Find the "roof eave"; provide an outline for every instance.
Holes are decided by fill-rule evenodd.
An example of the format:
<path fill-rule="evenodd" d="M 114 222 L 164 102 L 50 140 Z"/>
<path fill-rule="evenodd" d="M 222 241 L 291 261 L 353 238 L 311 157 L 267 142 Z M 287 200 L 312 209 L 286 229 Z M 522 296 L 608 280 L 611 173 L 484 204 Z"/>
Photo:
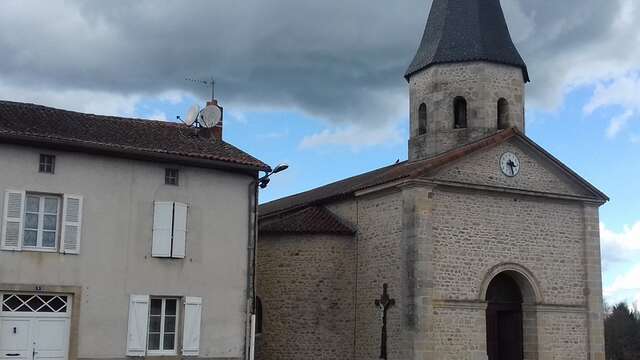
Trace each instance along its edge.
<path fill-rule="evenodd" d="M 585 187 L 603 204 L 610 201 L 609 195 L 607 195 L 578 174 L 554 156 L 517 129 L 514 129 L 516 133 L 517 137 L 543 154 L 568 174 Z"/>
<path fill-rule="evenodd" d="M 66 151 L 88 153 L 96 155 L 100 155 L 137 160 L 172 163 L 178 163 L 185 165 L 204 168 L 221 169 L 229 169 L 247 172 L 270 171 L 271 169 L 267 164 L 251 164 L 215 159 L 209 159 L 187 156 L 176 154 L 131 149 L 123 150 L 110 145 L 77 142 L 72 140 L 52 139 L 36 136 L 16 134 L 9 135 L 0 133 L 0 143 L 42 147 L 45 148 Z"/>
<path fill-rule="evenodd" d="M 441 65 L 461 63 L 481 62 L 485 62 L 516 67 L 520 68 L 522 70 L 524 83 L 528 83 L 531 82 L 529 75 L 527 66 L 520 64 L 514 64 L 505 62 L 501 62 L 493 60 L 483 59 L 468 59 L 464 60 L 459 60 L 445 61 L 433 62 L 420 66 L 415 67 L 412 65 L 410 66 L 404 76 L 405 80 L 410 83 L 410 78 L 416 74 L 436 65 Z"/>

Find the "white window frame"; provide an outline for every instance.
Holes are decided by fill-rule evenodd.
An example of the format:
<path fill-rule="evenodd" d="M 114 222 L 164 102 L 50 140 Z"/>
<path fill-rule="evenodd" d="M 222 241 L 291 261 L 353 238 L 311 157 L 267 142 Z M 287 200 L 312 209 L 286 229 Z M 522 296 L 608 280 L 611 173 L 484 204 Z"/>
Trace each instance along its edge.
<path fill-rule="evenodd" d="M 33 317 L 42 317 L 46 318 L 48 317 L 57 318 L 61 317 L 70 318 L 73 306 L 73 297 L 67 294 L 51 293 L 35 293 L 13 292 L 4 292 L 0 294 L 0 316 Z M 33 311 L 29 312 L 21 311 L 7 311 L 3 309 L 2 303 L 4 300 L 12 295 L 19 296 L 32 296 L 37 297 L 41 295 L 50 296 L 54 296 L 62 298 L 65 298 L 66 306 L 65 311 L 51 312 L 41 312 Z"/>
<path fill-rule="evenodd" d="M 40 154 L 39 169 L 39 173 L 48 174 L 55 174 L 55 163 L 56 157 L 55 155 L 47 154 Z"/>
<path fill-rule="evenodd" d="M 181 299 L 180 297 L 162 296 L 149 296 L 149 308 L 147 330 L 147 356 L 172 356 L 178 355 L 177 349 L 178 347 L 178 340 L 180 315 Z M 163 349 L 164 345 L 164 339 L 165 331 L 164 327 L 166 316 L 166 300 L 172 300 L 176 301 L 176 307 L 174 335 L 174 345 L 173 349 L 165 350 Z M 159 350 L 153 350 L 149 349 L 150 344 L 151 326 L 151 312 L 152 307 L 151 303 L 155 300 L 162 300 L 161 313 L 161 317 L 159 338 Z"/>
<path fill-rule="evenodd" d="M 180 170 L 181 169 L 175 168 L 166 168 L 165 171 L 165 185 L 178 186 L 179 186 Z"/>
<path fill-rule="evenodd" d="M 50 252 L 57 252 L 59 247 L 60 239 L 63 196 L 58 195 L 33 192 L 26 192 L 24 200 L 23 218 L 22 241 L 21 248 L 25 251 Z M 53 213 L 45 213 L 44 210 L 45 202 L 47 198 L 57 200 L 56 221 L 56 229 L 54 232 L 54 247 L 44 247 L 42 244 L 44 232 L 52 232 L 48 230 L 44 230 L 44 215 L 53 215 Z M 39 197 L 39 205 L 38 212 L 36 213 L 28 211 L 27 206 L 29 197 Z M 36 231 L 37 235 L 36 246 L 26 245 L 25 242 L 25 235 L 26 231 Z M 38 229 L 27 228 L 27 214 L 38 214 Z"/>

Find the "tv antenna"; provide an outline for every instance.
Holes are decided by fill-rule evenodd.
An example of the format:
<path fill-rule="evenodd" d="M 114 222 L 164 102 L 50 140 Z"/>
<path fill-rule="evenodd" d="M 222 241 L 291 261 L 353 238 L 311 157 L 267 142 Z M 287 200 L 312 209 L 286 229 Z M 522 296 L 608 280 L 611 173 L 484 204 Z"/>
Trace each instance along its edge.
<path fill-rule="evenodd" d="M 215 80 L 212 76 L 209 80 L 201 80 L 197 79 L 187 78 L 184 80 L 188 81 L 201 84 L 206 86 L 210 86 L 211 88 L 211 101 L 215 101 Z"/>

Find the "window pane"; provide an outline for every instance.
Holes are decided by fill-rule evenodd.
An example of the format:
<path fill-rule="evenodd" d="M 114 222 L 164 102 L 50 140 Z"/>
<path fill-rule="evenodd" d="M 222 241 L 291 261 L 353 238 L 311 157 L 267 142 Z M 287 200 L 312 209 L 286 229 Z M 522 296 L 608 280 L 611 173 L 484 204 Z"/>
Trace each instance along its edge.
<path fill-rule="evenodd" d="M 26 230 L 25 229 L 23 242 L 24 246 L 26 246 L 33 247 L 37 245 L 37 231 Z"/>
<path fill-rule="evenodd" d="M 25 228 L 30 229 L 37 229 L 38 227 L 38 215 L 36 214 L 26 214 L 25 217 Z"/>
<path fill-rule="evenodd" d="M 4 295 L 3 300 L 3 311 L 11 311 L 17 309 L 23 303 L 18 297 L 14 295 L 10 295 L 8 298 L 7 295 Z"/>
<path fill-rule="evenodd" d="M 173 316 L 167 316 L 165 319 L 164 328 L 164 332 L 168 333 L 175 332 L 176 320 L 177 319 Z"/>
<path fill-rule="evenodd" d="M 57 214 L 58 208 L 58 199 L 56 198 L 45 198 L 45 203 L 44 205 L 45 213 Z"/>
<path fill-rule="evenodd" d="M 36 311 L 44 305 L 44 301 L 38 296 L 34 296 L 26 303 L 35 311 Z M 44 307 L 48 309 L 43 309 L 40 311 L 44 311 L 51 310 L 46 307 L 46 306 Z"/>
<path fill-rule="evenodd" d="M 44 231 L 42 235 L 42 246 L 44 247 L 51 248 L 55 248 L 55 232 Z"/>
<path fill-rule="evenodd" d="M 149 340 L 148 349 L 151 350 L 160 350 L 160 334 L 149 334 Z"/>
<path fill-rule="evenodd" d="M 162 350 L 172 350 L 175 348 L 174 345 L 175 334 L 165 334 L 164 337 L 164 343 L 163 345 L 164 349 Z"/>
<path fill-rule="evenodd" d="M 43 222 L 43 229 L 46 230 L 56 230 L 57 228 L 57 216 L 55 215 L 44 215 Z"/>
<path fill-rule="evenodd" d="M 168 315 L 175 315 L 176 313 L 176 306 L 177 300 L 175 299 L 167 299 L 166 302 L 165 314 Z"/>
<path fill-rule="evenodd" d="M 159 333 L 160 332 L 161 324 L 161 317 L 159 316 L 152 316 L 150 317 L 149 328 L 149 332 L 155 333 Z"/>
<path fill-rule="evenodd" d="M 31 212 L 38 212 L 39 210 L 39 201 L 40 201 L 39 197 L 29 196 L 27 196 L 26 207 L 26 211 Z"/>
<path fill-rule="evenodd" d="M 161 299 L 151 299 L 151 303 L 150 314 L 153 315 L 161 315 L 162 301 Z"/>
<path fill-rule="evenodd" d="M 66 297 L 62 296 L 63 297 L 57 296 L 56 297 L 49 301 L 48 304 L 52 308 L 56 311 L 59 312 L 65 312 L 66 310 Z"/>

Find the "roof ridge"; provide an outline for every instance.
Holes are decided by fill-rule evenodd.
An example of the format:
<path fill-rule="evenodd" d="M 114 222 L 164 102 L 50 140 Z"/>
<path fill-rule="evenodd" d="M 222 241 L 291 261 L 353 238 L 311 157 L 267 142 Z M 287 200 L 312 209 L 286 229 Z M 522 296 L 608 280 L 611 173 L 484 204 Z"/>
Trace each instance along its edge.
<path fill-rule="evenodd" d="M 436 155 L 429 158 L 412 161 L 405 161 L 401 163 L 376 169 L 371 171 L 333 182 L 319 187 L 278 199 L 260 205 L 265 217 L 273 216 L 313 205 L 329 199 L 354 193 L 361 190 L 407 177 L 414 177 L 455 160 L 468 154 L 496 143 L 506 141 L 520 132 L 515 128 L 504 129 L 467 144 Z M 367 181 L 363 183 L 357 183 L 359 179 L 378 174 L 385 177 L 381 180 Z M 322 196 L 313 197 L 304 201 L 305 196 L 312 195 L 340 187 Z M 277 204 L 287 204 L 287 202 L 298 198 L 302 199 L 288 205 L 278 207 Z M 340 183 L 346 186 L 339 187 Z"/>
<path fill-rule="evenodd" d="M 304 194 L 316 191 L 323 188 L 336 185 L 343 182 L 347 182 L 356 178 L 361 177 L 395 167 L 397 167 L 408 164 L 410 162 L 406 159 L 405 161 L 395 164 L 390 165 L 375 169 L 362 173 L 351 176 L 347 178 L 342 179 L 321 185 L 317 187 L 294 194 L 285 197 L 270 201 L 260 205 L 263 206 L 268 205 L 277 202 L 294 197 Z"/>
<path fill-rule="evenodd" d="M 80 112 L 80 111 L 64 109 L 45 105 L 27 102 L 21 102 L 6 100 L 0 100 L 0 104 L 4 104 L 12 106 L 34 108 L 42 110 L 63 112 L 71 114 L 75 114 L 87 117 L 91 117 L 100 120 L 123 121 L 151 124 L 155 124 L 161 126 L 184 128 L 190 128 L 184 124 L 168 121 L 130 117 L 107 115 Z"/>

